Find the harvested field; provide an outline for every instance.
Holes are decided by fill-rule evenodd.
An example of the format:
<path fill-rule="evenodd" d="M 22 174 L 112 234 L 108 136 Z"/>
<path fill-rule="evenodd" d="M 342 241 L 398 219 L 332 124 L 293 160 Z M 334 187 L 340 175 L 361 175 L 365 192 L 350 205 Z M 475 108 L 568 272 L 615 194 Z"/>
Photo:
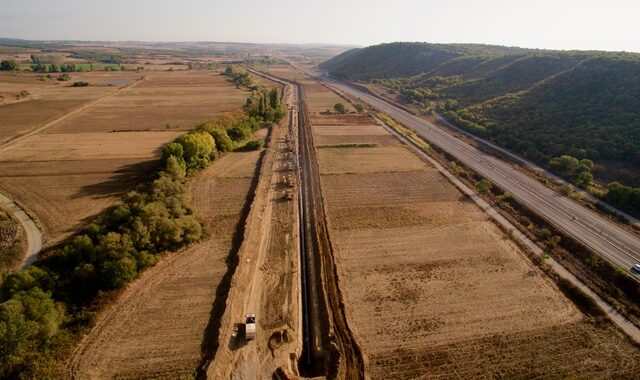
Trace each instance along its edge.
<path fill-rule="evenodd" d="M 192 202 L 197 214 L 204 222 L 209 234 L 204 241 L 177 253 L 171 254 L 129 286 L 119 298 L 101 316 L 96 325 L 80 344 L 68 366 L 74 377 L 80 379 L 119 378 L 124 379 L 157 378 L 185 378 L 194 373 L 201 361 L 203 339 L 210 319 L 220 317 L 210 315 L 216 294 L 216 290 L 227 271 L 226 259 L 232 248 L 232 238 L 241 219 L 241 213 L 248 196 L 258 157 L 253 153 L 232 153 L 215 162 L 195 178 L 191 187 Z"/>
<path fill-rule="evenodd" d="M 369 360 L 369 369 L 372 378 L 560 378 L 633 377 L 640 368 L 640 350 L 610 324 L 595 321 L 584 316 L 557 288 L 487 217 L 477 206 L 465 197 L 431 166 L 414 157 L 408 160 L 392 147 L 318 149 L 323 189 L 329 212 L 329 221 L 343 287 L 351 316 L 350 320 Z M 346 125 L 332 135 L 317 123 L 314 131 L 316 144 L 327 136 L 332 136 L 332 143 L 367 143 L 375 135 L 362 133 L 362 127 Z M 409 172 L 396 172 L 402 163 Z M 366 154 L 377 149 L 376 154 Z"/>
<path fill-rule="evenodd" d="M 43 226 L 48 243 L 56 243 L 72 233 L 104 209 L 117 201 L 117 197 L 150 178 L 158 167 L 159 147 L 176 137 L 178 132 L 139 132 L 133 133 L 53 134 L 36 134 L 4 149 L 0 154 L 0 187 L 23 205 L 35 213 Z"/>
<path fill-rule="evenodd" d="M 315 113 L 320 113 L 328 111 L 331 112 L 335 112 L 333 107 L 337 103 L 342 102 L 347 108 L 347 112 L 353 112 L 355 111 L 351 105 L 332 91 L 323 85 L 314 83 L 314 84 L 305 85 L 309 107 L 309 111 L 313 117 Z"/>
<path fill-rule="evenodd" d="M 177 137 L 181 132 L 172 131 L 162 132 L 96 133 L 70 134 L 37 134 L 8 147 L 3 150 L 0 157 L 4 161 L 40 161 L 45 158 L 49 161 L 58 160 L 62 161 L 73 160 L 99 160 L 110 156 L 114 156 L 116 151 L 119 159 L 128 158 L 152 159 L 159 156 L 161 146 Z"/>
<path fill-rule="evenodd" d="M 395 138 L 387 133 L 380 125 L 351 125 L 346 130 L 343 125 L 334 126 L 328 125 L 322 125 L 320 126 L 314 126 L 312 129 L 314 136 L 314 140 L 317 146 L 327 145 L 348 144 L 359 144 L 366 143 L 375 144 L 381 146 L 395 146 L 399 145 L 399 141 Z M 366 138 L 362 139 L 364 135 Z"/>
<path fill-rule="evenodd" d="M 267 66 L 257 66 L 256 69 L 267 73 L 276 77 L 285 79 L 291 81 L 300 81 L 304 80 L 305 76 L 295 69 L 288 65 L 271 65 Z"/>
<path fill-rule="evenodd" d="M 354 113 L 341 115 L 333 113 L 329 114 L 323 114 L 317 113 L 311 115 L 311 119 L 312 125 L 317 126 L 330 125 L 334 126 L 355 125 L 369 125 L 372 121 L 368 116 Z"/>
<path fill-rule="evenodd" d="M 362 174 L 334 175 L 326 175 L 322 177 L 323 190 L 330 205 L 335 206 L 364 206 L 401 203 L 401 204 L 422 202 L 445 201 L 454 201 L 463 197 L 460 193 L 452 191 L 449 182 L 434 170 L 412 172 L 395 172 L 387 173 L 383 172 Z M 363 189 L 366 189 L 366 196 L 363 196 Z M 424 190 L 429 188 L 429 192 Z"/>
<path fill-rule="evenodd" d="M 60 117 L 58 122 L 7 147 L 0 152 L 0 188 L 34 213 L 43 226 L 47 245 L 57 243 L 91 220 L 98 213 L 115 202 L 118 196 L 150 178 L 156 170 L 161 147 L 186 130 L 220 112 L 238 109 L 245 101 L 248 92 L 237 89 L 224 77 L 213 71 L 185 71 L 146 74 L 146 79 L 112 94 L 120 86 L 132 83 L 143 74 L 131 72 L 105 72 L 71 73 L 72 79 L 80 79 L 101 85 L 82 88 L 71 88 L 45 81 L 33 95 L 34 99 L 14 104 L 0 106 L 0 116 L 4 111 L 9 117 L 5 119 L 0 117 L 0 142 L 4 124 L 7 131 L 25 133 Z M 4 76 L 6 81 L 33 81 L 33 75 Z M 85 107 L 65 118 L 63 115 L 79 107 Z M 84 104 L 99 99 L 99 102 Z"/>
<path fill-rule="evenodd" d="M 26 133 L 58 118 L 71 111 L 111 93 L 119 87 L 107 86 L 93 86 L 76 88 L 70 87 L 69 82 L 60 82 L 54 79 L 49 79 L 40 74 L 0 74 L 0 96 L 4 97 L 0 105 L 0 142 L 5 142 L 13 137 Z M 118 73 L 110 74 L 104 81 L 120 82 L 128 79 L 127 74 Z M 17 101 L 14 96 L 23 90 L 28 91 L 30 95 Z M 92 73 L 74 73 L 72 77 L 79 79 Z M 13 102 L 7 102 L 11 98 Z M 140 77 L 139 73 L 135 78 Z"/>
<path fill-rule="evenodd" d="M 37 216 L 44 229 L 44 234 L 48 243 L 53 244 L 68 236 L 87 223 L 105 208 L 115 203 L 119 196 L 136 185 L 149 179 L 157 167 L 159 161 L 155 158 L 151 160 L 132 159 L 53 161 L 11 162 L 0 162 L 0 187 Z"/>
<path fill-rule="evenodd" d="M 48 130 L 48 133 L 83 133 L 94 132 L 163 130 L 170 129 L 186 130 L 218 113 L 239 109 L 246 99 L 248 92 L 236 89 L 234 85 L 217 72 L 207 71 L 184 71 L 180 72 L 150 73 L 144 82 L 137 86 L 108 99 L 87 111 L 70 118 Z"/>
<path fill-rule="evenodd" d="M 321 174 L 369 173 L 372 172 L 407 172 L 419 170 L 425 168 L 425 163 L 413 153 L 404 147 L 398 146 L 392 147 L 354 147 L 324 148 L 318 150 L 318 158 L 320 165 Z"/>

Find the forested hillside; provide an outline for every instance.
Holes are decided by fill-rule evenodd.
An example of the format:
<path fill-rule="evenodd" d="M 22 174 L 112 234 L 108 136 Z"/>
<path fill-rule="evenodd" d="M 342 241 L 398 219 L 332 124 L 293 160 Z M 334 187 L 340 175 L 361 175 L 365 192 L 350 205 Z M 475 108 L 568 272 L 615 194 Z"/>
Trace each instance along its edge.
<path fill-rule="evenodd" d="M 639 194 L 632 189 L 640 187 L 640 54 L 622 53 L 531 50 L 480 45 L 446 45 L 411 43 L 393 43 L 349 51 L 322 64 L 331 75 L 342 79 L 365 80 L 379 83 L 398 93 L 402 99 L 428 114 L 436 110 L 451 122 L 471 132 L 499 143 L 572 180 L 577 184 L 593 190 L 590 175 L 582 175 L 580 179 L 558 170 L 550 163 L 554 158 L 564 156 L 592 160 L 595 164 L 593 175 L 603 186 L 615 181 L 623 184 L 628 194 Z M 640 214 L 640 204 L 630 196 L 623 199 L 616 197 L 614 204 L 635 214 Z"/>

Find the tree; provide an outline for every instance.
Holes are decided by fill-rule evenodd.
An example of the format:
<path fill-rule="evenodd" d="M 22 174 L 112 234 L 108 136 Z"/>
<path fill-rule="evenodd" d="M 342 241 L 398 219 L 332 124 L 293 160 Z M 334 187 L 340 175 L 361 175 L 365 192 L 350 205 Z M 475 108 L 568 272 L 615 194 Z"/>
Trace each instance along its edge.
<path fill-rule="evenodd" d="M 181 181 L 185 178 L 186 174 L 186 165 L 184 160 L 180 161 L 174 156 L 169 156 L 165 164 L 165 170 L 161 173 L 165 173 L 174 181 Z"/>
<path fill-rule="evenodd" d="M 14 60 L 4 60 L 0 62 L 0 71 L 17 71 L 21 68 L 18 62 Z"/>
<path fill-rule="evenodd" d="M 339 102 L 334 105 L 334 110 L 340 114 L 344 114 L 347 113 L 347 108 L 343 103 Z"/>
<path fill-rule="evenodd" d="M 227 131 L 228 135 L 231 139 L 232 140 L 237 142 L 240 141 L 244 140 L 247 136 L 248 134 L 242 127 L 238 126 L 234 126 Z"/>
<path fill-rule="evenodd" d="M 364 107 L 363 104 L 360 103 L 356 103 L 354 106 L 355 109 L 358 113 L 362 113 L 364 111 Z"/>
<path fill-rule="evenodd" d="M 211 134 L 215 141 L 217 150 L 221 152 L 228 152 L 233 150 L 234 144 L 232 140 L 228 134 L 227 131 L 221 128 L 216 128 L 209 131 L 207 131 Z"/>
<path fill-rule="evenodd" d="M 204 131 L 194 131 L 181 136 L 174 141 L 182 146 L 183 150 L 183 157 L 186 164 L 187 172 L 190 173 L 198 169 L 205 167 L 209 162 L 215 158 L 216 150 L 215 142 L 212 136 Z"/>

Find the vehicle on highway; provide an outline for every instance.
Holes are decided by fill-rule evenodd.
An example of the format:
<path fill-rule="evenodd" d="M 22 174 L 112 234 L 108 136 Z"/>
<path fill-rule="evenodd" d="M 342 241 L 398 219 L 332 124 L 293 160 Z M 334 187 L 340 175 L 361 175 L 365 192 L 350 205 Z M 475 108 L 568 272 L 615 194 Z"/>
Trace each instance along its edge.
<path fill-rule="evenodd" d="M 631 270 L 633 273 L 640 274 L 640 264 L 636 264 L 632 266 Z"/>
<path fill-rule="evenodd" d="M 255 323 L 256 319 L 256 315 L 252 313 L 248 313 L 250 314 L 246 314 L 245 329 L 245 337 L 247 341 L 252 340 L 255 338 L 256 334 L 256 325 Z"/>

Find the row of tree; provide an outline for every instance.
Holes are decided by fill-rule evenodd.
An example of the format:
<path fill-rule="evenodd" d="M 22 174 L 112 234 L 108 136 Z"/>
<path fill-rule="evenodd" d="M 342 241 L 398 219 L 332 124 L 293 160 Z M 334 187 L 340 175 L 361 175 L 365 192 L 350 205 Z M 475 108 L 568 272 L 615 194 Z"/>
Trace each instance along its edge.
<path fill-rule="evenodd" d="M 256 118 L 266 123 L 278 123 L 285 115 L 285 108 L 281 101 L 280 94 L 277 88 L 273 88 L 270 90 L 260 87 L 254 91 L 252 95 L 247 100 L 244 107 L 245 112 L 252 117 Z"/>
<path fill-rule="evenodd" d="M 245 68 L 240 66 L 231 65 L 227 66 L 224 72 L 225 75 L 230 77 L 231 79 L 238 87 L 253 90 L 258 89 L 254 82 L 249 72 Z"/>
<path fill-rule="evenodd" d="M 263 122 L 272 122 L 274 118 L 268 120 L 245 114 L 219 116 L 188 133 L 180 136 L 163 148 L 161 162 L 162 168 L 154 182 L 143 185 L 123 196 L 120 204 L 108 210 L 79 234 L 61 246 L 44 252 L 33 266 L 7 276 L 0 286 L 0 378 L 50 378 L 57 350 L 72 341 L 74 331 L 90 322 L 102 294 L 118 289 L 134 279 L 144 269 L 154 264 L 159 255 L 197 241 L 203 234 L 202 227 L 189 206 L 184 180 L 206 166 L 221 152 L 233 150 L 245 141 Z M 259 140 L 253 146 L 261 147 Z M 276 89 L 274 97 L 280 98 Z"/>
<path fill-rule="evenodd" d="M 47 64 L 39 63 L 31 66 L 31 70 L 34 72 L 43 73 L 77 72 L 88 71 L 93 71 L 93 65 L 86 65 L 64 64 Z"/>

